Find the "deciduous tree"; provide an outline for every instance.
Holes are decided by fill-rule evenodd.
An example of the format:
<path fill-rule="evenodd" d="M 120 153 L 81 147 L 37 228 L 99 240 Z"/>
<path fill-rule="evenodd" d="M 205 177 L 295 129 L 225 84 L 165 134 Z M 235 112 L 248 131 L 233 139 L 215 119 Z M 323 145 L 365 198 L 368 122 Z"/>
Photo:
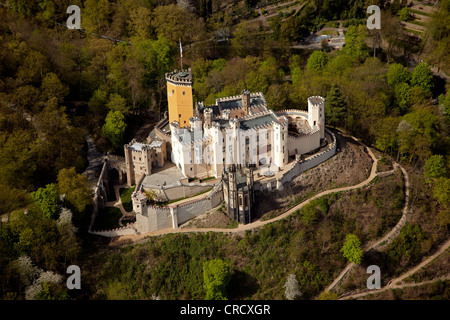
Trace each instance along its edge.
<path fill-rule="evenodd" d="M 123 146 L 123 136 L 125 132 L 126 127 L 125 118 L 123 114 L 119 111 L 110 111 L 106 117 L 104 126 L 102 127 L 102 131 L 105 138 L 106 137 L 116 151 Z"/>
<path fill-rule="evenodd" d="M 362 259 L 363 253 L 361 246 L 360 240 L 358 238 L 355 234 L 347 234 L 345 240 L 344 244 L 341 250 L 343 254 L 343 256 L 352 262 L 356 264 L 360 264 Z"/>
<path fill-rule="evenodd" d="M 433 75 L 429 67 L 429 66 L 424 63 L 420 63 L 419 65 L 414 68 L 414 70 L 411 81 L 411 85 L 420 87 L 423 90 L 427 92 L 431 92 L 433 88 L 434 84 L 433 83 Z"/>
<path fill-rule="evenodd" d="M 321 73 L 321 72 L 325 67 L 328 61 L 326 54 L 321 51 L 314 51 L 309 58 L 306 67 L 307 70 L 309 70 L 313 71 L 317 73 Z"/>
<path fill-rule="evenodd" d="M 58 216 L 60 208 L 60 199 L 58 190 L 56 184 L 49 184 L 45 187 L 40 188 L 36 191 L 31 193 L 31 197 L 36 204 L 42 214 L 46 217 L 52 219 L 56 219 Z"/>
<path fill-rule="evenodd" d="M 204 286 L 206 293 L 206 300 L 222 300 L 226 299 L 226 288 L 231 278 L 231 269 L 229 265 L 220 259 L 215 259 L 203 263 L 203 272 Z"/>
<path fill-rule="evenodd" d="M 83 212 L 87 206 L 91 204 L 92 202 L 91 194 L 92 192 L 88 185 L 88 181 L 86 176 L 82 174 L 78 174 L 75 169 L 75 167 L 72 167 L 68 169 L 63 169 L 59 171 L 58 178 L 58 187 L 59 193 L 65 195 L 64 200 L 66 201 L 74 208 L 79 212 Z"/>

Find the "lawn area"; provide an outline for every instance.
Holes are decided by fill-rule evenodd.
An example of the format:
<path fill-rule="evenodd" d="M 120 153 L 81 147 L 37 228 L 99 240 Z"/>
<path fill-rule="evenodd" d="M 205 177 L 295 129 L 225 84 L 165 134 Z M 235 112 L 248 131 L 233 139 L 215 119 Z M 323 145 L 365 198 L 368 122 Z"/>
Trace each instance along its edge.
<path fill-rule="evenodd" d="M 133 210 L 131 196 L 135 189 L 135 186 L 134 186 L 130 188 L 122 188 L 119 190 L 120 196 L 124 210 L 128 212 L 132 212 Z"/>
<path fill-rule="evenodd" d="M 420 36 L 421 34 L 422 36 L 422 32 L 415 30 L 407 28 L 406 27 L 406 31 Z"/>
<path fill-rule="evenodd" d="M 112 229 L 120 227 L 119 223 L 119 219 L 123 216 L 119 208 L 113 207 L 107 207 L 100 210 L 94 222 L 92 229 L 95 230 L 105 230 Z"/>
<path fill-rule="evenodd" d="M 432 14 L 428 13 L 429 12 L 422 11 L 411 9 L 409 11 L 416 14 L 425 16 L 432 17 Z"/>

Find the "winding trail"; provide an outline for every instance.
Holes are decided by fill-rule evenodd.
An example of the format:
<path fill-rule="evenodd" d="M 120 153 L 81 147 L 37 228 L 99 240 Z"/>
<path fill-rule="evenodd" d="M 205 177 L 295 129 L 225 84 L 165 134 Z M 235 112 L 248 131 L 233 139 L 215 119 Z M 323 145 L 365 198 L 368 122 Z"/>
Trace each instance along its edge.
<path fill-rule="evenodd" d="M 229 229 L 225 228 L 180 228 L 176 229 L 170 228 L 155 231 L 140 235 L 129 235 L 121 236 L 112 240 L 110 244 L 112 246 L 120 245 L 129 241 L 136 242 L 149 237 L 175 233 L 199 233 L 218 232 L 231 234 L 244 232 L 248 230 L 251 230 L 262 227 L 266 225 L 286 218 L 312 201 L 316 199 L 332 193 L 354 190 L 366 186 L 378 175 L 377 170 L 378 159 L 368 147 L 355 137 L 340 133 L 342 135 L 351 138 L 363 146 L 373 161 L 371 171 L 369 177 L 365 180 L 356 185 L 331 189 L 319 193 L 295 206 L 278 216 L 268 220 L 260 220 L 244 225 L 241 224 L 236 228 Z"/>
<path fill-rule="evenodd" d="M 404 283 L 403 281 L 407 278 L 415 273 L 425 266 L 432 262 L 436 258 L 440 255 L 444 253 L 450 246 L 450 238 L 432 255 L 427 258 L 419 264 L 398 277 L 391 280 L 387 285 L 382 288 L 375 290 L 369 290 L 358 293 L 348 295 L 344 295 L 339 298 L 339 300 L 357 299 L 369 295 L 379 293 L 392 289 L 400 289 L 405 287 L 409 287 L 416 286 L 433 283 L 438 280 L 450 280 L 450 274 L 430 280 L 417 283 Z"/>
<path fill-rule="evenodd" d="M 408 210 L 409 206 L 410 190 L 410 183 L 409 176 L 407 172 L 402 166 L 397 163 L 394 163 L 394 169 L 390 172 L 386 172 L 388 173 L 395 172 L 396 168 L 400 168 L 403 174 L 404 179 L 405 197 L 405 204 L 402 212 L 402 216 L 394 228 L 389 231 L 385 236 L 378 240 L 374 243 L 368 243 L 364 248 L 364 252 L 367 252 L 378 247 L 380 249 L 385 247 L 392 242 L 395 237 L 400 233 L 400 231 L 406 223 L 410 211 Z M 355 264 L 351 262 L 341 272 L 334 280 L 325 290 L 327 292 L 333 289 L 342 279 L 355 265 Z"/>

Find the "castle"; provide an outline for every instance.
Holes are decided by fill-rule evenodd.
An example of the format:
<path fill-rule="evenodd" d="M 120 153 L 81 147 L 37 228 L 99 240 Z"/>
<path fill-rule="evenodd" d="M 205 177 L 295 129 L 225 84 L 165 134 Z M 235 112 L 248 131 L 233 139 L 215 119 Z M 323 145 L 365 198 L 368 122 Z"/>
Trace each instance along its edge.
<path fill-rule="evenodd" d="M 132 141 L 124 146 L 128 185 L 136 184 L 145 177 L 152 174 L 152 168 L 164 166 L 168 159 L 177 166 L 185 180 L 192 179 L 219 178 L 222 182 L 223 197 L 227 205 L 229 216 L 241 223 L 251 223 L 254 204 L 254 173 L 270 176 L 285 169 L 288 164 L 297 161 L 307 154 L 318 150 L 326 144 L 325 129 L 324 98 L 317 96 L 308 97 L 308 111 L 290 110 L 275 112 L 269 109 L 262 92 L 252 93 L 244 89 L 240 95 L 216 99 L 215 104 L 205 106 L 203 102 L 193 104 L 192 73 L 190 69 L 166 73 L 168 105 L 168 116 L 159 123 L 156 128 L 159 134 L 151 136 L 144 142 Z"/>

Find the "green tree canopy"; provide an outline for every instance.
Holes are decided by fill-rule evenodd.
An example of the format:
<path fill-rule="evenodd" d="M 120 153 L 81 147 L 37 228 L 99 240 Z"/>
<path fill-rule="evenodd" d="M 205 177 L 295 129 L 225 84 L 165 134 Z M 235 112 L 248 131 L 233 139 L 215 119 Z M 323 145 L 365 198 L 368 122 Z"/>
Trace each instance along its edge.
<path fill-rule="evenodd" d="M 63 169 L 59 171 L 58 178 L 58 188 L 60 193 L 65 195 L 65 200 L 74 208 L 79 212 L 83 212 L 88 205 L 92 203 L 91 190 L 87 183 L 88 181 L 85 175 L 76 173 L 75 167 L 72 167 L 68 169 Z"/>
<path fill-rule="evenodd" d="M 109 96 L 109 100 L 107 104 L 108 109 L 111 111 L 118 111 L 122 113 L 124 113 L 128 112 L 129 108 L 127 105 L 127 103 L 126 99 L 121 96 L 121 95 L 114 93 Z M 99 90 L 95 91 L 98 92 L 98 91 Z"/>
<path fill-rule="evenodd" d="M 215 259 L 203 263 L 203 270 L 204 286 L 206 293 L 206 300 L 226 300 L 226 288 L 231 278 L 231 269 L 229 265 L 220 259 Z"/>
<path fill-rule="evenodd" d="M 411 18 L 410 11 L 408 7 L 403 7 L 397 14 L 400 20 L 403 21 L 409 21 Z"/>
<path fill-rule="evenodd" d="M 350 26 L 345 36 L 345 44 L 344 51 L 349 54 L 352 58 L 361 62 L 369 56 L 369 49 L 365 41 L 367 37 L 367 30 L 365 25 L 359 25 L 358 27 L 354 26 Z"/>
<path fill-rule="evenodd" d="M 409 111 L 410 105 L 410 98 L 411 88 L 407 83 L 403 82 L 397 84 L 394 89 L 394 93 L 398 106 L 400 110 L 401 114 L 405 114 Z"/>
<path fill-rule="evenodd" d="M 307 62 L 306 69 L 320 73 L 325 67 L 328 61 L 326 54 L 321 51 L 314 51 L 309 58 Z"/>
<path fill-rule="evenodd" d="M 346 117 L 347 113 L 347 106 L 345 101 L 343 98 L 341 90 L 337 84 L 333 84 L 325 99 L 325 114 L 328 119 L 327 122 L 334 126 L 338 125 L 342 125 Z"/>
<path fill-rule="evenodd" d="M 104 126 L 102 127 L 102 131 L 104 136 L 111 144 L 115 150 L 117 150 L 122 147 L 123 143 L 123 136 L 125 132 L 126 127 L 125 118 L 123 114 L 119 111 L 110 111 L 106 117 Z"/>
<path fill-rule="evenodd" d="M 426 91 L 431 92 L 434 86 L 433 81 L 433 75 L 428 65 L 424 63 L 421 63 L 415 67 L 414 70 L 411 81 L 411 85 L 420 87 L 422 90 Z"/>
<path fill-rule="evenodd" d="M 398 63 L 394 63 L 389 66 L 389 68 L 387 74 L 387 79 L 388 83 L 391 87 L 395 87 L 397 84 L 402 83 L 408 83 L 411 79 L 411 73 L 402 65 Z"/>
<path fill-rule="evenodd" d="M 443 155 L 433 155 L 425 161 L 424 169 L 425 173 L 424 172 L 426 179 L 445 177 L 447 173 L 447 170 L 445 158 Z"/>
<path fill-rule="evenodd" d="M 446 214 L 448 218 L 449 213 L 448 209 L 450 206 L 450 178 L 441 177 L 441 178 L 436 179 L 436 180 L 433 186 L 433 195 L 443 207 L 447 209 Z"/>
<path fill-rule="evenodd" d="M 344 244 L 341 250 L 345 258 L 349 259 L 352 262 L 356 264 L 360 264 L 362 259 L 363 253 L 360 241 L 356 235 L 352 234 L 347 234 L 345 240 Z"/>
<path fill-rule="evenodd" d="M 168 39 L 173 43 L 177 43 L 181 39 L 185 43 L 189 43 L 200 40 L 205 36 L 205 26 L 203 20 L 192 13 L 186 11 L 173 4 L 165 6 L 159 6 L 154 9 L 151 25 L 156 31 L 158 37 L 164 37 Z"/>
<path fill-rule="evenodd" d="M 42 214 L 47 218 L 56 219 L 58 216 L 60 208 L 60 200 L 58 190 L 56 184 L 49 184 L 44 188 L 40 188 L 36 191 L 31 193 L 31 198 L 36 204 Z"/>
<path fill-rule="evenodd" d="M 45 75 L 42 81 L 41 89 L 42 93 L 43 100 L 49 100 L 53 98 L 57 98 L 58 102 L 60 103 L 64 101 L 65 96 L 68 96 L 69 90 L 67 86 L 63 84 L 55 73 L 49 73 Z"/>

